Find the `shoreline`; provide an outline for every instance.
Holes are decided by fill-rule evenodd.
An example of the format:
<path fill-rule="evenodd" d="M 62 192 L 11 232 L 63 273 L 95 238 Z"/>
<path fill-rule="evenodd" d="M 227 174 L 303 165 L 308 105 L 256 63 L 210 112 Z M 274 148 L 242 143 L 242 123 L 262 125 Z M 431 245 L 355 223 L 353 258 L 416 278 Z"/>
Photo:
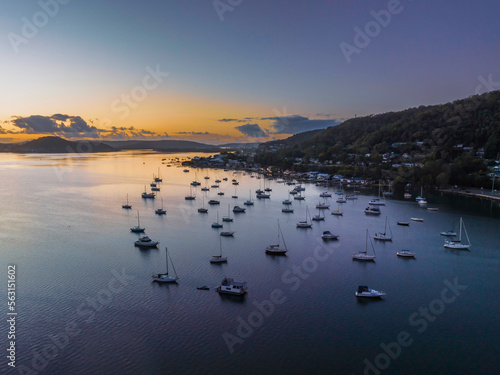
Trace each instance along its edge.
<path fill-rule="evenodd" d="M 463 191 L 459 191 L 454 189 L 439 189 L 438 192 L 442 194 L 454 195 L 472 198 L 482 199 L 496 201 L 500 201 L 500 195 L 496 195 L 491 193 L 491 192 L 488 193 L 483 191 L 479 192 L 470 191 L 470 192 Z"/>

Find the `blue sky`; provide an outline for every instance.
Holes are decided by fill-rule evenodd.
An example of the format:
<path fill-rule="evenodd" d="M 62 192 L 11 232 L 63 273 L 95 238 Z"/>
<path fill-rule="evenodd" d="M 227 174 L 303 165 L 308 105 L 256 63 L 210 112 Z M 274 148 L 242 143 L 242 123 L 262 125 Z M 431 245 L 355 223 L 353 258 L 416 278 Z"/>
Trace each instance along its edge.
<path fill-rule="evenodd" d="M 37 116 L 51 118 L 60 113 L 70 118 L 80 117 L 103 132 L 91 132 L 101 137 L 132 136 L 115 129 L 143 129 L 158 137 L 175 137 L 187 132 L 203 133 L 191 138 L 211 142 L 227 140 L 251 141 L 275 138 L 277 120 L 262 120 L 274 117 L 298 116 L 307 119 L 289 129 L 290 133 L 336 123 L 350 117 L 397 110 L 422 105 L 442 103 L 472 95 L 477 91 L 481 76 L 500 82 L 500 3 L 496 1 L 456 1 L 452 3 L 428 1 L 257 1 L 241 0 L 199 1 L 50 1 L 40 3 L 58 4 L 58 11 L 43 24 L 43 9 L 37 1 L 3 2 L 0 16 L 2 83 L 0 118 L 6 139 L 27 135 L 25 129 L 17 128 L 12 118 L 22 119 Z M 147 66 L 170 74 L 138 101 L 125 105 L 122 98 L 140 85 L 148 73 Z M 358 48 L 355 42 L 356 27 L 366 33 L 371 24 L 372 32 L 368 45 Z M 374 12 L 387 15 L 389 8 L 397 9 L 385 26 L 374 26 Z M 37 34 L 26 39 L 22 29 L 26 19 L 36 24 L 38 14 Z M 339 45 L 343 43 L 357 48 L 348 61 Z M 264 130 L 246 134 L 239 130 L 245 123 Z M 130 110 L 123 116 L 112 108 L 116 101 Z M 26 42 L 13 47 L 12 34 L 25 38 Z M 239 123 L 217 121 L 225 118 L 238 119 Z M 214 4 L 229 10 L 218 13 Z M 280 138 L 288 131 L 280 127 Z"/>

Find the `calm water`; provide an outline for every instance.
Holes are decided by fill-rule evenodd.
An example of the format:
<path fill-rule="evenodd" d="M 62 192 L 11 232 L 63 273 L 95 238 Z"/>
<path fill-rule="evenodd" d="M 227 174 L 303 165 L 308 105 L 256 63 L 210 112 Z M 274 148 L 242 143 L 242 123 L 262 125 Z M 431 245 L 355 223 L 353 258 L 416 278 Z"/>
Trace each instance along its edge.
<path fill-rule="evenodd" d="M 294 214 L 281 213 L 281 204 L 291 187 L 271 181 L 265 183 L 273 189 L 270 200 L 256 200 L 254 190 L 264 187 L 264 180 L 220 170 L 198 170 L 197 176 L 203 187 L 207 175 L 211 186 L 216 178 L 229 178 L 206 194 L 195 188 L 196 201 L 184 201 L 196 172 L 183 173 L 183 167 L 161 165 L 161 159 L 175 156 L 144 153 L 121 153 L 91 155 L 0 155 L 0 217 L 2 296 L 6 296 L 6 264 L 17 264 L 17 364 L 38 369 L 41 374 L 364 374 L 494 374 L 499 368 L 500 275 L 500 209 L 497 203 L 429 196 L 430 205 L 441 208 L 438 213 L 420 209 L 414 201 L 389 200 L 380 217 L 366 217 L 362 211 L 372 197 L 367 195 L 343 205 L 344 217 L 326 215 L 326 220 L 306 230 L 296 228 L 296 223 L 306 217 L 306 205 L 314 216 L 322 188 L 306 184 L 306 201 L 293 201 Z M 226 265 L 209 264 L 210 256 L 219 252 L 219 231 L 211 228 L 218 209 L 210 205 L 208 214 L 199 214 L 196 209 L 223 190 L 218 216 L 226 216 L 228 203 L 243 205 L 251 189 L 255 205 L 229 223 L 224 223 L 224 230 L 236 231 L 234 238 L 222 238 L 223 253 L 229 258 Z M 389 243 L 375 243 L 376 263 L 354 263 L 350 255 L 365 248 L 365 231 L 383 231 L 387 215 L 395 240 Z M 455 230 L 462 215 L 472 244 L 471 252 L 447 251 L 438 232 L 449 230 L 455 220 Z M 245 298 L 227 298 L 214 293 L 214 287 L 226 276 L 248 281 L 249 291 Z M 168 215 L 159 218 L 153 211 L 161 205 L 160 200 L 141 200 L 140 195 L 160 166 L 163 179 L 160 195 Z M 161 285 L 151 282 L 151 273 L 165 271 L 165 245 L 168 249 L 180 279 L 178 285 Z M 137 224 L 137 210 L 148 235 L 161 243 L 158 250 L 139 250 L 132 245 L 138 236 L 128 230 Z M 263 252 L 266 246 L 277 241 L 277 218 L 290 253 L 285 257 L 270 257 Z M 360 301 L 353 295 L 360 283 L 388 293 L 384 301 Z M 407 345 L 388 357 L 380 345 L 395 342 L 403 331 Z M 396 251 L 407 248 L 417 252 L 416 260 L 396 258 Z M 323 229 L 340 235 L 339 241 L 324 243 L 320 238 Z M 424 217 L 424 223 L 411 222 L 409 227 L 396 226 L 396 221 Z M 454 282 L 467 287 L 456 291 L 441 291 Z M 19 373 L 9 369 L 3 356 L 1 373 Z M 132 210 L 122 210 L 128 192 Z M 240 182 L 235 200 L 232 177 Z M 269 309 L 264 317 L 256 307 L 263 304 Z M 6 326 L 2 324 L 2 344 L 6 346 Z M 420 316 L 420 308 L 430 309 L 427 318 Z M 209 292 L 195 289 L 199 285 L 211 286 Z M 277 303 L 271 306 L 262 302 L 273 297 Z M 338 207 L 333 196 L 331 209 Z"/>

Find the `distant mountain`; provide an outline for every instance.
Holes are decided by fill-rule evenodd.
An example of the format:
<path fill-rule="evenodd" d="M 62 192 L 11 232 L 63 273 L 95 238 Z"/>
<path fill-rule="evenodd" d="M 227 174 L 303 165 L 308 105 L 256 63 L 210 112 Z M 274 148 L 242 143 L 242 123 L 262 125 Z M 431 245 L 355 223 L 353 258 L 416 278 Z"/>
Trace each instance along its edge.
<path fill-rule="evenodd" d="M 34 153 L 80 153 L 103 152 L 107 152 L 118 151 L 114 148 L 101 142 L 91 141 L 68 141 L 58 137 L 52 136 L 46 136 L 28 142 L 8 144 L 0 144 L 0 152 Z"/>
<path fill-rule="evenodd" d="M 276 147 L 290 146 L 301 143 L 313 138 L 316 135 L 324 131 L 326 129 L 316 129 L 318 130 L 313 130 L 295 134 L 287 138 L 280 140 L 270 141 L 263 143 L 261 143 L 259 147 L 264 149 Z M 331 128 L 326 128 L 329 129 Z"/>
<path fill-rule="evenodd" d="M 235 149 L 256 149 L 262 143 L 258 142 L 254 142 L 250 143 L 232 143 L 222 144 L 218 146 L 222 148 Z"/>
<path fill-rule="evenodd" d="M 220 150 L 220 147 L 191 141 L 179 140 L 138 141 L 131 140 L 129 141 L 105 141 L 104 143 L 115 148 L 127 150 L 151 149 L 156 151 L 175 152 L 204 151 L 209 152 L 215 152 Z"/>

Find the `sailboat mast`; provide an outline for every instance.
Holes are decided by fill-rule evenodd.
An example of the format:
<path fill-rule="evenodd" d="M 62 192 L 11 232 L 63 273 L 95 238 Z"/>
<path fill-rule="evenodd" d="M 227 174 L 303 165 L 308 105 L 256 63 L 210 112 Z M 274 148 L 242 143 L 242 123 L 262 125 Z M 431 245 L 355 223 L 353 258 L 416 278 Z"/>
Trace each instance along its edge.
<path fill-rule="evenodd" d="M 459 238 L 460 243 L 461 241 L 462 225 L 462 216 L 460 219 L 460 223 Z"/>
<path fill-rule="evenodd" d="M 166 248 L 166 269 L 167 271 L 166 270 L 167 277 L 169 272 L 168 267 L 168 249 L 166 246 L 165 250 Z"/>

